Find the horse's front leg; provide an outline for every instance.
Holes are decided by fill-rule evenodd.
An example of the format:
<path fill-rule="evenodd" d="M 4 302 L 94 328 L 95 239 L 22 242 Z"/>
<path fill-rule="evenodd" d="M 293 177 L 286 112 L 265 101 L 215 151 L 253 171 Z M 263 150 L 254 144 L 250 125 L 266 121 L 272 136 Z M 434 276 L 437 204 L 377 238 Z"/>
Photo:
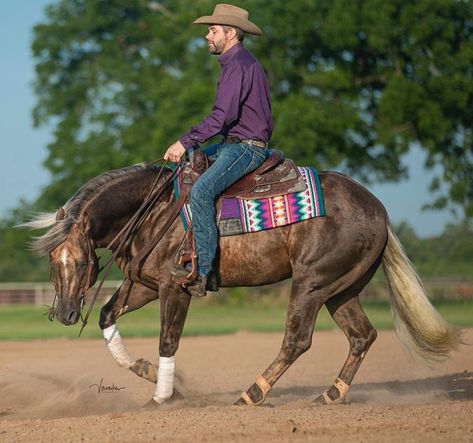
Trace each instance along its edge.
<path fill-rule="evenodd" d="M 156 300 L 159 296 L 157 291 L 148 288 L 140 284 L 127 279 L 113 295 L 109 301 L 103 307 L 101 311 L 99 324 L 102 330 L 107 346 L 113 357 L 120 366 L 127 368 L 138 375 L 154 383 L 157 381 L 156 367 L 148 361 L 144 359 L 134 359 L 128 351 L 121 337 L 116 324 L 116 320 L 122 315 L 140 308 L 151 301 Z"/>
<path fill-rule="evenodd" d="M 161 326 L 159 345 L 159 354 L 158 377 L 156 389 L 152 399 L 155 404 L 161 404 L 168 400 L 172 397 L 174 388 L 175 358 L 188 310 L 191 298 L 189 294 L 185 293 L 179 286 L 170 283 L 160 289 L 160 304 Z"/>

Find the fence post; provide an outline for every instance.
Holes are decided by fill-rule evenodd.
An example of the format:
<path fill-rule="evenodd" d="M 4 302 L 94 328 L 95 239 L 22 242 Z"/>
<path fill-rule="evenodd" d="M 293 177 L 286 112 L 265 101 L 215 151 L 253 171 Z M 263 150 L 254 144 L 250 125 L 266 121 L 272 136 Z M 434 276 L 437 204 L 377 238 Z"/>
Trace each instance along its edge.
<path fill-rule="evenodd" d="M 40 306 L 44 304 L 43 290 L 42 285 L 38 284 L 36 284 L 34 288 L 34 296 L 35 306 Z"/>

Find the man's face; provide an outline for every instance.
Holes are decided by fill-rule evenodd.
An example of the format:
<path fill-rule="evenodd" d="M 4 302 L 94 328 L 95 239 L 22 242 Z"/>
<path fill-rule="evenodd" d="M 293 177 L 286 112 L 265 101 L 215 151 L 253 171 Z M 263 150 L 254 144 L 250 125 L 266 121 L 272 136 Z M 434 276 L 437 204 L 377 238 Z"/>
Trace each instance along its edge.
<path fill-rule="evenodd" d="M 218 55 L 222 54 L 227 49 L 229 42 L 229 34 L 230 33 L 226 34 L 221 25 L 211 25 L 208 29 L 208 33 L 205 37 L 207 41 L 209 51 L 211 54 Z"/>

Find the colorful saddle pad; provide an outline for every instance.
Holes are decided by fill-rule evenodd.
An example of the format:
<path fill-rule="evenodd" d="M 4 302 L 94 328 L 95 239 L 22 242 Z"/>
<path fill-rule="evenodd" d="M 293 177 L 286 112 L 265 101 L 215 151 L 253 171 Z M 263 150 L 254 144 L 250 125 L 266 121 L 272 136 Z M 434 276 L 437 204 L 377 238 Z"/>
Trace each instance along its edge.
<path fill-rule="evenodd" d="M 218 206 L 218 227 L 220 236 L 236 235 L 260 231 L 288 225 L 312 218 L 324 216 L 325 212 L 322 191 L 319 176 L 316 170 L 310 167 L 298 167 L 300 172 L 307 186 L 305 191 L 280 196 L 250 200 L 237 198 L 220 198 Z M 185 203 L 180 214 L 186 230 L 192 219 L 190 206 Z M 178 180 L 175 180 L 174 187 L 177 199 L 179 195 L 179 187 Z"/>

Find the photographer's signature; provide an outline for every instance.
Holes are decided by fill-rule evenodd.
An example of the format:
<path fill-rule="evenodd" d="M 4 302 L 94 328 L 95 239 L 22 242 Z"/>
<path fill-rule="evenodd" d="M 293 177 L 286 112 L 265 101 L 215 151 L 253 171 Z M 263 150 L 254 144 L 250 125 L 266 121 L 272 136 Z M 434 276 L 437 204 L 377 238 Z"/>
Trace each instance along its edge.
<path fill-rule="evenodd" d="M 116 393 L 126 388 L 122 387 L 116 386 L 113 382 L 112 385 L 105 385 L 103 382 L 103 377 L 102 377 L 99 384 L 95 383 L 90 385 L 88 389 L 93 388 L 93 387 L 97 389 L 97 394 L 99 395 L 103 393 Z"/>

